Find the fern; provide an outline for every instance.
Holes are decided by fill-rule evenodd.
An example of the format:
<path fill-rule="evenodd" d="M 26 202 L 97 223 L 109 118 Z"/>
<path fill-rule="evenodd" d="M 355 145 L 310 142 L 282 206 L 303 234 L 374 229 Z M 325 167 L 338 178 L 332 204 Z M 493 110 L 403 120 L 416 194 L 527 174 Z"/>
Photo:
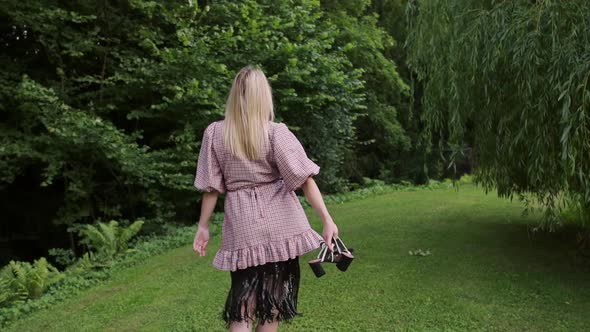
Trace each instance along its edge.
<path fill-rule="evenodd" d="M 108 257 L 113 257 L 117 252 L 117 240 L 118 224 L 116 220 L 112 220 L 107 224 L 103 223 L 99 223 L 98 228 L 104 237 L 104 241 L 99 249 Z"/>
<path fill-rule="evenodd" d="M 138 220 L 127 227 L 120 227 L 116 220 L 112 220 L 107 223 L 98 222 L 97 225 L 87 225 L 79 231 L 83 237 L 82 242 L 88 244 L 88 246 L 96 251 L 95 256 L 89 256 L 90 259 L 98 263 L 103 263 L 107 261 L 111 261 L 118 256 L 130 251 L 128 248 L 131 238 L 139 232 L 145 221 Z"/>
<path fill-rule="evenodd" d="M 50 286 L 63 278 L 64 274 L 59 271 L 53 266 L 43 257 L 30 264 L 29 262 L 11 261 L 4 267 L 0 273 L 0 290 L 2 291 L 0 297 L 0 305 L 5 305 L 22 302 L 28 299 L 33 299 L 41 297 Z"/>
<path fill-rule="evenodd" d="M 128 245 L 132 237 L 136 235 L 141 229 L 144 223 L 144 221 L 140 220 L 138 220 L 126 228 L 121 228 L 120 230 L 118 244 L 118 249 L 121 251 L 127 251 Z"/>
<path fill-rule="evenodd" d="M 11 300 L 13 294 L 10 285 L 10 281 L 8 278 L 0 277 L 0 307 L 3 306 L 7 305 Z"/>

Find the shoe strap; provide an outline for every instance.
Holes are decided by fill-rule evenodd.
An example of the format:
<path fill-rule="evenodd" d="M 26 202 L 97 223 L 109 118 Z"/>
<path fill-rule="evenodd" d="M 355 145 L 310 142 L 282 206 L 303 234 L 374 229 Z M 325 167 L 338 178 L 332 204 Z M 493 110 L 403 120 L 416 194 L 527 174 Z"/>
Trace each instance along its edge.
<path fill-rule="evenodd" d="M 323 261 L 323 260 L 325 256 L 325 252 L 327 251 L 327 247 L 324 241 L 322 241 L 320 245 L 321 247 L 320 251 L 318 253 L 317 258 Z"/>
<path fill-rule="evenodd" d="M 336 239 L 335 240 L 336 245 L 339 249 L 339 253 L 345 252 L 349 252 L 348 248 L 345 245 L 343 241 L 339 238 L 338 238 Z M 339 246 L 341 246 L 345 249 L 343 251 L 342 248 Z"/>
<path fill-rule="evenodd" d="M 334 240 L 332 241 L 334 245 L 335 246 L 338 253 L 338 254 L 342 254 L 343 253 L 342 249 L 339 244 L 337 240 L 336 239 L 332 239 Z"/>
<path fill-rule="evenodd" d="M 321 262 L 325 262 L 327 256 L 329 251 L 330 262 L 333 262 L 334 260 L 334 252 L 330 251 L 324 241 L 322 241 L 321 244 L 321 249 L 317 257 Z"/>

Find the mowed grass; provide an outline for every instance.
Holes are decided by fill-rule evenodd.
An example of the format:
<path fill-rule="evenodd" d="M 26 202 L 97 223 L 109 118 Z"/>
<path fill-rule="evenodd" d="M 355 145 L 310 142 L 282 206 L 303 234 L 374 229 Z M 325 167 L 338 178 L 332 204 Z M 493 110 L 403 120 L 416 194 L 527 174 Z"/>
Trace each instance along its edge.
<path fill-rule="evenodd" d="M 327 274 L 319 279 L 314 277 L 306 262 L 316 254 L 310 253 L 300 259 L 302 274 L 299 302 L 299 309 L 304 315 L 290 324 L 280 324 L 283 331 L 590 331 L 590 279 L 588 273 L 577 269 L 572 263 L 572 244 L 553 236 L 528 234 L 526 224 L 532 224 L 537 216 L 521 217 L 522 207 L 520 203 L 496 198 L 495 193 L 485 194 L 473 185 L 463 185 L 458 189 L 422 190 L 384 194 L 328 207 L 339 227 L 341 238 L 356 251 L 356 259 L 347 272 L 342 273 L 333 265 L 326 266 Z M 77 297 L 46 310 L 37 312 L 11 326 L 7 331 L 224 331 L 224 326 L 219 317 L 230 282 L 229 273 L 214 269 L 210 264 L 219 245 L 219 236 L 211 240 L 207 256 L 201 259 L 192 250 L 192 244 L 165 253 L 115 275 L 108 283 L 87 290 Z M 313 227 L 321 233 L 320 221 L 309 208 L 308 215 Z M 431 255 L 422 257 L 409 255 L 408 250 L 430 249 Z"/>

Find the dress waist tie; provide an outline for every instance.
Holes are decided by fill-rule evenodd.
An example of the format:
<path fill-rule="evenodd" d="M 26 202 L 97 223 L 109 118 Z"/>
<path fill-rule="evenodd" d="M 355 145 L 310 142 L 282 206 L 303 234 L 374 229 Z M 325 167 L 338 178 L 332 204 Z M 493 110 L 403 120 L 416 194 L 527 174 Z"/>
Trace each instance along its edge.
<path fill-rule="evenodd" d="M 253 203 L 260 212 L 261 217 L 266 220 L 266 214 L 264 210 L 262 205 L 259 201 L 258 198 L 260 195 L 260 187 L 267 185 L 273 184 L 282 179 L 283 178 L 279 178 L 272 181 L 263 183 L 258 183 L 249 185 L 245 185 L 234 189 L 232 190 L 227 189 L 227 191 L 234 192 L 234 191 L 243 190 L 249 189 L 251 194 L 250 193 L 252 200 Z"/>

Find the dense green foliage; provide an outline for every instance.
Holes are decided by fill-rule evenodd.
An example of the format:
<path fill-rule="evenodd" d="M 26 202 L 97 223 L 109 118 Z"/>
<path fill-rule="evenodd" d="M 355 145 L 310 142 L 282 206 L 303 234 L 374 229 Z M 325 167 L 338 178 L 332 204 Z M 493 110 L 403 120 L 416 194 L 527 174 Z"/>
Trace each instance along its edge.
<path fill-rule="evenodd" d="M 515 194 L 526 200 L 535 199 L 547 208 L 542 226 L 551 229 L 560 223 L 558 211 L 565 206 L 575 211 L 582 223 L 587 225 L 590 221 L 590 38 L 590 1 L 473 1 L 441 0 L 441 1 L 412 1 L 408 54 L 410 63 L 419 75 L 424 87 L 424 113 L 429 134 L 441 137 L 440 146 L 452 148 L 454 152 L 451 161 L 465 152 L 471 152 L 475 163 L 475 181 L 489 189 L 496 187 L 499 195 L 512 198 Z"/>
<path fill-rule="evenodd" d="M 301 289 L 297 306 L 303 315 L 290 324 L 283 324 L 279 331 L 416 331 L 585 331 L 590 323 L 590 278 L 573 264 L 569 255 L 573 244 L 560 242 L 561 235 L 535 233 L 527 241 L 527 225 L 536 223 L 537 215 L 521 216 L 522 204 L 487 195 L 473 185 L 464 185 L 457 191 L 453 188 L 430 190 L 399 191 L 357 199 L 341 204 L 328 204 L 328 208 L 339 223 L 342 239 L 356 251 L 356 259 L 344 274 L 332 265 L 326 266 L 327 275 L 317 280 L 306 263 L 318 252 L 301 257 Z M 70 331 L 82 326 L 89 331 L 120 330 L 161 331 L 227 331 L 218 316 L 230 284 L 229 274 L 211 268 L 212 254 L 220 245 L 220 236 L 212 236 L 207 257 L 197 257 L 190 244 L 195 228 L 186 228 L 185 244 L 158 255 L 146 255 L 142 262 L 112 273 L 110 279 L 44 310 L 38 310 L 6 327 L 4 331 Z M 312 226 L 319 231 L 322 225 L 312 209 L 307 209 Z M 420 249 L 431 252 L 426 256 L 409 255 Z"/>
<path fill-rule="evenodd" d="M 400 153 L 407 151 L 413 146 L 399 120 L 400 116 L 398 109 L 407 98 L 408 87 L 397 72 L 396 64 L 385 55 L 396 44 L 394 39 L 378 25 L 378 14 L 366 14 L 370 1 L 362 1 L 326 1 L 322 3 L 326 16 L 340 28 L 335 35 L 335 44 L 342 48 L 348 59 L 353 63 L 354 67 L 362 69 L 362 79 L 365 83 L 367 113 L 356 119 L 357 137 L 354 157 L 347 161 L 347 167 L 352 177 L 358 180 L 363 177 L 380 178 L 391 181 L 408 172 L 407 167 L 401 165 Z"/>
<path fill-rule="evenodd" d="M 41 297 L 49 287 L 64 278 L 64 274 L 51 265 L 43 256 L 32 264 L 28 262 L 12 261 L 0 270 L 0 307 L 2 307 L 14 304 L 22 303 L 28 299 L 37 299 Z"/>
<path fill-rule="evenodd" d="M 104 260 L 112 260 L 121 255 L 133 250 L 128 248 L 131 238 L 139 232 L 144 223 L 142 220 L 138 220 L 126 227 L 121 227 L 116 220 L 112 220 L 108 223 L 104 223 L 100 222 L 96 225 L 85 225 L 79 231 L 83 238 L 80 242 L 87 245 L 90 249 L 94 250 L 94 258 L 99 261 Z"/>
<path fill-rule="evenodd" d="M 201 134 L 207 124 L 222 117 L 224 100 L 234 74 L 245 64 L 257 64 L 265 71 L 273 87 L 278 121 L 284 121 L 297 133 L 309 154 L 323 169 L 317 180 L 325 192 L 343 191 L 366 176 L 398 181 L 404 174 L 404 164 L 394 160 L 398 152 L 407 150 L 411 144 L 398 120 L 397 106 L 409 90 L 397 73 L 395 64 L 383 54 L 395 41 L 376 25 L 376 21 L 365 1 L 360 11 L 350 10 L 351 2 L 326 6 L 311 0 L 251 1 L 190 1 L 132 1 L 68 2 L 35 0 L 1 2 L 0 7 L 0 40 L 3 45 L 0 63 L 4 69 L 0 75 L 0 192 L 3 210 L 10 217 L 68 225 L 114 219 L 146 219 L 145 231 L 150 231 L 173 219 L 194 220 L 197 209 L 192 183 Z M 32 203 L 37 209 L 26 209 Z"/>

